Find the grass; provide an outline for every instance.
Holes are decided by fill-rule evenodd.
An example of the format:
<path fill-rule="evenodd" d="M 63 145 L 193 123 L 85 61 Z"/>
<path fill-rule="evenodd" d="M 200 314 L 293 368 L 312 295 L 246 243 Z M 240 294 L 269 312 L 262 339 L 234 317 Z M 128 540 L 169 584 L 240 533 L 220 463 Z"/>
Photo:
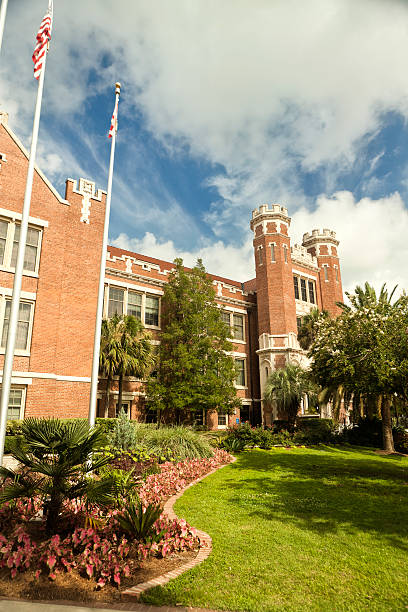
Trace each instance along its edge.
<path fill-rule="evenodd" d="M 158 587 L 143 595 L 144 602 L 172 605 L 178 604 L 223 610 L 246 611 L 306 611 L 399 611 L 408 609 L 408 458 L 399 456 L 378 456 L 372 450 L 321 447 L 314 449 L 276 449 L 269 451 L 256 450 L 239 455 L 235 464 L 226 467 L 189 489 L 176 504 L 176 513 L 212 535 L 214 551 L 205 562 L 164 587 Z"/>

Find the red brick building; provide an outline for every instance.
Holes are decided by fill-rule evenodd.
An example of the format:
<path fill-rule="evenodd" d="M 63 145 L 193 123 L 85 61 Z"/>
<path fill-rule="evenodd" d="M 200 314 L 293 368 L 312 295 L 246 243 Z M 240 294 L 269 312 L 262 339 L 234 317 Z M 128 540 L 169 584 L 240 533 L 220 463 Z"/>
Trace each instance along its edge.
<path fill-rule="evenodd" d="M 61 197 L 40 170 L 36 168 L 32 197 L 9 411 L 9 417 L 38 416 L 87 417 L 88 409 L 99 268 L 106 193 L 96 189 L 93 181 L 67 179 L 65 197 Z M 336 302 L 343 298 L 335 232 L 326 229 L 304 234 L 302 246 L 291 245 L 289 234 L 290 218 L 285 207 L 275 204 L 254 210 L 250 224 L 254 235 L 256 278 L 243 282 L 211 275 L 218 303 L 225 321 L 230 325 L 234 357 L 238 363 L 237 393 L 242 400 L 242 408 L 232 415 L 217 413 L 202 415 L 209 427 L 220 427 L 246 420 L 268 424 L 278 417 L 270 408 L 261 408 L 262 391 L 269 373 L 289 361 L 304 363 L 306 359 L 297 342 L 297 328 L 301 317 L 314 306 L 336 313 Z M 108 246 L 104 310 L 104 317 L 116 312 L 132 314 L 140 318 L 156 343 L 160 341 L 160 301 L 172 264 L 164 261 Z M 3 360 L 27 167 L 27 152 L 9 127 L 6 113 L 0 113 L 0 368 Z M 145 420 L 151 417 L 146 411 L 141 381 L 128 379 L 122 401 L 131 418 Z M 117 409 L 117 388 L 112 387 L 108 406 L 104 387 L 105 381 L 101 379 L 98 403 L 98 416 L 115 416 Z"/>

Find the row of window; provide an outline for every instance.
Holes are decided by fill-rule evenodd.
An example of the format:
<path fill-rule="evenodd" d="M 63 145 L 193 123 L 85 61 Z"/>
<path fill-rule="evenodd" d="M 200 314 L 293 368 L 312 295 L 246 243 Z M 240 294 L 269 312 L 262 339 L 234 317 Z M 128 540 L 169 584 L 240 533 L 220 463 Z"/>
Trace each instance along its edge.
<path fill-rule="evenodd" d="M 111 317 L 116 314 L 123 315 L 123 314 L 132 315 L 144 322 L 145 325 L 159 327 L 159 298 L 154 296 L 148 295 L 125 289 L 114 287 L 108 287 L 108 293 L 107 316 Z"/>
<path fill-rule="evenodd" d="M 270 260 L 273 264 L 277 261 L 276 256 L 277 258 L 277 247 L 276 243 L 269 243 L 270 255 Z M 261 244 L 258 248 L 258 264 L 263 266 L 263 247 Z M 287 264 L 288 262 L 288 246 L 283 244 L 283 255 L 284 263 Z"/>
<path fill-rule="evenodd" d="M 294 287 L 295 299 L 316 304 L 316 299 L 315 282 L 310 280 L 305 279 L 297 276 L 293 276 Z"/>
<path fill-rule="evenodd" d="M 243 315 L 227 311 L 221 311 L 221 317 L 224 323 L 228 325 L 231 331 L 231 337 L 236 340 L 245 340 L 244 323 L 244 317 Z"/>

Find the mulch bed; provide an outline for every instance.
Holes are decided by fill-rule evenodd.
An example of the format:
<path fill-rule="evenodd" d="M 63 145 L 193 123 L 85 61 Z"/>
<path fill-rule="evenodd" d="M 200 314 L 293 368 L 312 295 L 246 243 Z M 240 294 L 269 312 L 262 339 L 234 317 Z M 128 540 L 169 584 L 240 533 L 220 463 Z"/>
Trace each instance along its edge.
<path fill-rule="evenodd" d="M 38 580 L 34 576 L 35 570 L 18 573 L 15 579 L 10 580 L 10 571 L 5 568 L 0 571 L 0 596 L 9 599 L 44 600 L 65 600 L 85 602 L 102 602 L 106 603 L 120 601 L 124 590 L 139 583 L 145 582 L 177 568 L 196 557 L 198 551 L 186 551 L 172 554 L 165 558 L 157 558 L 151 557 L 144 561 L 129 561 L 131 572 L 129 578 L 123 579 L 119 588 L 108 584 L 101 590 L 95 590 L 95 583 L 73 571 L 69 573 L 58 574 L 54 582 L 42 574 Z"/>

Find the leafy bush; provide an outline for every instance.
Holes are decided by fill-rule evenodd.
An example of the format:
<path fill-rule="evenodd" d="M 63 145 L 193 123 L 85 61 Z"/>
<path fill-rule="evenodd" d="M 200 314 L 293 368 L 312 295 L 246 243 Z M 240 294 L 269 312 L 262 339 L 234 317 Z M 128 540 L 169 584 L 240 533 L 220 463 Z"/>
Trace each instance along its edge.
<path fill-rule="evenodd" d="M 190 428 L 181 426 L 154 428 L 144 426 L 139 424 L 135 426 L 136 439 L 150 454 L 172 460 L 176 459 L 181 460 L 210 457 L 214 454 L 209 442 L 197 432 Z"/>
<path fill-rule="evenodd" d="M 395 449 L 396 451 L 401 453 L 408 454 L 408 433 L 404 427 L 397 427 L 393 429 L 393 434 Z"/>
<path fill-rule="evenodd" d="M 297 419 L 297 430 L 294 437 L 294 441 L 297 443 L 308 444 L 315 444 L 330 443 L 335 440 L 335 426 L 332 419 L 310 418 L 304 417 Z"/>
<path fill-rule="evenodd" d="M 346 442 L 353 445 L 366 446 L 381 448 L 382 446 L 382 421 L 376 417 L 370 418 L 360 418 L 356 425 L 345 428 L 337 438 L 338 442 Z"/>

